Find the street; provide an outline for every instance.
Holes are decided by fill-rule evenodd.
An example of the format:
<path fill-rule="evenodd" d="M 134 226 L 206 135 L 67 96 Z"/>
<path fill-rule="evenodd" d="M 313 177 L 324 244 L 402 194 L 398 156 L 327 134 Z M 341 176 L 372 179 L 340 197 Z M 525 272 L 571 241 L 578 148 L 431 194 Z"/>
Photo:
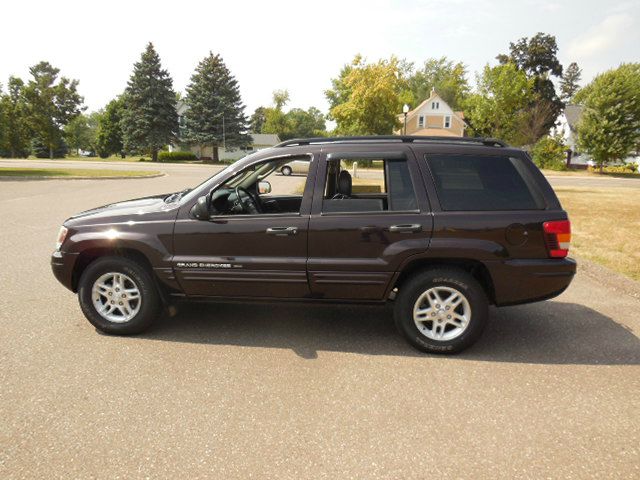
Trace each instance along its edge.
<path fill-rule="evenodd" d="M 640 478 L 640 299 L 615 290 L 581 269 L 570 289 L 553 301 L 491 310 L 492 320 L 479 343 L 458 356 L 429 356 L 413 350 L 395 331 L 390 307 L 274 304 L 181 304 L 176 317 L 163 316 L 148 334 L 131 337 L 111 337 L 99 333 L 84 319 L 74 295 L 55 281 L 48 264 L 59 226 L 70 214 L 115 201 L 178 190 L 199 184 L 220 167 L 196 165 L 43 161 L 23 163 L 31 167 L 51 166 L 162 170 L 168 175 L 152 179 L 0 181 L 0 249 L 4 255 L 0 277 L 0 478 L 417 478 Z M 640 184 L 621 178 L 552 177 L 553 186 L 629 187 Z M 0 166 L 15 166 L 15 161 L 2 161 Z"/>

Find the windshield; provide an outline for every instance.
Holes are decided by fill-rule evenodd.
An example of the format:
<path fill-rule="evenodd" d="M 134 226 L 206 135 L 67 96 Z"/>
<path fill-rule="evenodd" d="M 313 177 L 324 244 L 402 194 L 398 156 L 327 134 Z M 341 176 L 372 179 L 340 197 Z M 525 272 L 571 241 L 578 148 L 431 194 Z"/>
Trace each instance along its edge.
<path fill-rule="evenodd" d="M 228 172 L 233 170 L 234 163 L 226 167 L 205 180 L 195 187 L 189 191 L 186 195 L 182 196 L 182 199 L 187 201 L 194 197 L 201 187 L 206 184 L 210 182 L 215 183 L 216 179 L 222 178 Z"/>

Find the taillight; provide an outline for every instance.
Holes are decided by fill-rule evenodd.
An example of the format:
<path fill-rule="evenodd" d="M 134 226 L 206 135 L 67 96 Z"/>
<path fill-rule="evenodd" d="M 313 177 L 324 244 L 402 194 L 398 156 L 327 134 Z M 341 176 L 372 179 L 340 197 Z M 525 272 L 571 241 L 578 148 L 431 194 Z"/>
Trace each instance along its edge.
<path fill-rule="evenodd" d="M 571 228 L 569 220 L 563 220 L 561 221 L 550 221 L 543 224 L 544 233 L 550 257 L 559 258 L 565 258 L 568 254 L 571 238 Z"/>

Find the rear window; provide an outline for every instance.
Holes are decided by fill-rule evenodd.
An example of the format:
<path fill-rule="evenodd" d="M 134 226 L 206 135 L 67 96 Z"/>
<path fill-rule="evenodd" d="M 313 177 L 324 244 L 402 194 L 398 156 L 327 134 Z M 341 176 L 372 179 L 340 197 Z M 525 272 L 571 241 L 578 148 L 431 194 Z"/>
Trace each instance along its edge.
<path fill-rule="evenodd" d="M 427 155 L 426 157 L 435 181 L 438 197 L 443 210 L 454 211 L 529 210 L 543 209 L 544 205 L 538 195 L 534 195 L 520 173 L 517 159 L 503 156 L 443 155 Z"/>

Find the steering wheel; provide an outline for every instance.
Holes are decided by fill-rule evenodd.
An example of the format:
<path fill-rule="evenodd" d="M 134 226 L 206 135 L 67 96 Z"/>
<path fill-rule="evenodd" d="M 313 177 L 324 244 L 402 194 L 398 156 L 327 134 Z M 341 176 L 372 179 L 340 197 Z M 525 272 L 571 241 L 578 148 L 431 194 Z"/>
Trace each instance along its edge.
<path fill-rule="evenodd" d="M 240 207 L 242 211 L 248 214 L 253 214 L 262 213 L 262 207 L 260 202 L 258 198 L 253 194 L 249 191 L 243 187 L 237 186 L 235 189 L 236 205 Z"/>

